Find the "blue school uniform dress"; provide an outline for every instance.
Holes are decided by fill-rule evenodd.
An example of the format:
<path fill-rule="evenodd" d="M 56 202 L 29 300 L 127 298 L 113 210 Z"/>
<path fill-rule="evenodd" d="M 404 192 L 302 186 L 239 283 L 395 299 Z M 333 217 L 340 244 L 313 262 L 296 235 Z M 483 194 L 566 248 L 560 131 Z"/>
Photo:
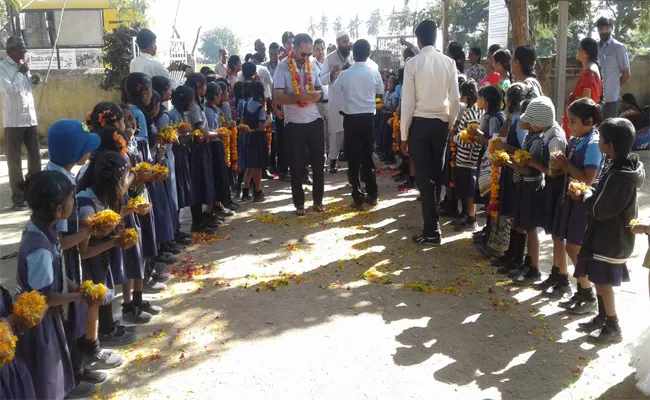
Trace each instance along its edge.
<path fill-rule="evenodd" d="M 518 187 L 521 181 L 521 175 L 516 171 L 511 168 L 502 168 L 500 177 L 499 206 L 499 215 L 513 218 L 515 214 L 515 206 L 517 201 Z M 511 116 L 511 121 L 508 132 L 506 143 L 514 148 L 521 149 L 527 131 L 519 129 L 518 124 L 520 113 L 518 112 Z"/>
<path fill-rule="evenodd" d="M 215 203 L 214 177 L 212 163 L 212 155 L 210 142 L 204 142 L 194 141 L 191 145 L 190 167 L 191 175 L 193 205 L 209 205 Z M 188 119 L 191 125 L 193 130 L 201 125 L 208 130 L 207 119 L 204 112 L 199 105 L 195 103 L 189 111 Z"/>
<path fill-rule="evenodd" d="M 146 118 L 144 114 L 136 105 L 128 104 L 129 107 L 134 116 L 137 123 L 138 129 L 135 135 L 137 137 L 148 138 L 149 134 Z"/>
<path fill-rule="evenodd" d="M 555 214 L 560 198 L 564 192 L 565 183 L 566 177 L 562 175 L 557 177 L 552 177 L 545 175 L 544 198 L 544 205 L 543 214 L 545 218 L 542 226 L 547 234 L 552 233 L 555 220 Z M 543 150 L 541 164 L 546 168 L 548 168 L 552 153 L 559 151 L 566 153 L 567 144 L 566 140 L 566 136 L 563 130 L 559 124 L 555 123 L 552 128 L 543 133 Z"/>
<path fill-rule="evenodd" d="M 178 205 L 175 166 L 175 159 L 173 151 L 173 144 L 166 144 L 164 148 L 166 155 L 160 163 L 169 169 L 169 177 L 163 183 L 169 208 L 168 215 L 173 225 L 173 233 L 177 232 L 180 228 L 179 210 Z M 168 126 L 170 122 L 168 113 L 166 111 L 161 114 L 156 122 L 156 127 L 158 131 L 160 131 Z"/>
<path fill-rule="evenodd" d="M 230 187 L 232 175 L 228 166 L 226 164 L 224 143 L 218 138 L 210 142 L 212 158 L 213 177 L 214 181 L 215 199 L 223 203 L 227 203 L 231 201 Z M 209 130 L 216 132 L 221 126 L 220 118 L 221 116 L 221 109 L 214 107 L 206 106 L 205 113 Z M 240 135 L 238 135 L 238 141 Z"/>
<path fill-rule="evenodd" d="M 63 306 L 49 307 L 41 323 L 33 328 L 20 328 L 16 350 L 31 373 L 36 397 L 44 399 L 62 399 L 75 388 L 74 375 L 63 324 Z M 23 234 L 18 255 L 17 282 L 22 291 L 36 290 L 42 293 L 63 292 L 65 275 L 63 269 L 56 230 L 32 216 Z"/>
<path fill-rule="evenodd" d="M 105 304 L 109 304 L 115 298 L 115 281 L 120 285 L 123 280 L 123 260 L 121 248 L 114 247 L 108 251 L 91 258 L 86 259 L 81 261 L 83 270 L 84 280 L 90 279 L 96 284 L 103 283 L 107 288 L 107 294 L 105 298 Z M 77 194 L 78 206 L 78 211 L 80 220 L 84 220 L 98 212 L 105 210 L 106 208 L 99 200 L 92 189 L 89 188 L 82 191 Z M 94 238 L 91 238 L 89 243 L 93 244 Z"/>
<path fill-rule="evenodd" d="M 30 373 L 22 359 L 19 353 L 16 353 L 13 360 L 9 362 L 0 368 L 0 399 L 36 399 L 32 378 Z M 10 293 L 1 285 L 0 290 L 3 294 L 0 298 L 0 318 L 5 319 L 12 313 L 12 301 Z"/>
<path fill-rule="evenodd" d="M 552 232 L 554 236 L 566 241 L 571 244 L 581 246 L 587 226 L 587 213 L 583 200 L 572 200 L 567 194 L 568 190 L 567 186 L 563 186 L 564 190 L 559 200 L 558 206 L 555 213 L 555 218 Z M 575 167 L 581 170 L 592 169 L 596 169 L 597 173 L 593 186 L 598 186 L 598 176 L 602 165 L 603 157 L 598 145 L 599 139 L 599 133 L 593 130 L 592 132 L 582 137 L 572 137 L 569 142 L 568 160 Z M 567 176 L 564 183 L 568 185 L 569 178 Z"/>
<path fill-rule="evenodd" d="M 397 93 L 395 91 L 391 92 L 385 92 L 383 99 L 384 109 L 379 114 L 379 126 L 377 130 L 379 150 L 383 153 L 387 155 L 393 154 L 393 147 L 392 149 L 393 139 L 392 135 L 393 131 L 393 127 L 388 125 L 388 121 L 392 116 L 392 115 L 399 105 L 399 98 Z"/>
<path fill-rule="evenodd" d="M 544 226 L 545 217 L 543 212 L 545 203 L 544 190 L 544 176 L 536 170 L 533 170 L 533 175 L 521 175 L 522 180 L 519 186 L 518 200 L 515 204 L 514 226 L 519 229 L 528 230 Z M 535 134 L 529 133 L 524 141 L 523 150 L 528 151 L 531 155 L 534 161 L 541 162 L 543 147 L 543 139 L 541 134 Z"/>
<path fill-rule="evenodd" d="M 156 235 L 155 210 L 153 209 L 153 202 L 158 200 L 159 204 L 166 201 L 166 196 L 164 193 L 164 186 L 159 183 L 156 186 L 148 184 L 143 187 L 135 190 L 131 190 L 132 197 L 136 195 L 141 195 L 147 200 L 152 203 L 152 211 L 146 215 L 141 216 L 134 213 L 132 214 L 139 224 L 141 230 L 139 244 L 141 246 L 142 256 L 145 259 L 158 256 L 157 247 L 158 240 Z M 148 141 L 141 138 L 136 138 L 135 142 L 129 143 L 129 154 L 131 165 L 135 165 L 140 162 L 145 162 L 154 163 L 150 153 Z M 171 230 L 171 224 L 167 221 L 161 222 Z M 131 268 L 134 268 L 133 275 L 141 275 L 134 269 L 138 267 L 134 264 Z M 127 265 L 127 260 L 125 257 L 125 271 L 131 267 Z M 125 252 L 127 252 L 138 247 L 137 245 Z M 144 265 L 140 264 L 142 271 L 144 271 Z M 136 261 L 138 260 L 135 256 L 132 260 Z M 162 208 L 163 212 L 169 207 Z M 140 278 L 129 278 L 130 279 L 142 279 Z"/>
<path fill-rule="evenodd" d="M 78 339 L 85 335 L 86 329 L 87 309 L 87 304 L 82 301 L 69 303 L 69 309 L 67 317 L 64 324 L 66 329 L 66 333 L 73 339 Z M 74 247 L 63 251 L 63 260 L 68 278 L 79 285 L 82 281 L 82 273 L 81 262 L 78 247 Z M 79 232 L 78 203 L 76 193 L 74 195 L 74 205 L 70 217 L 66 220 L 57 221 L 55 225 L 56 231 L 64 236 L 72 235 Z M 64 168 L 49 161 L 44 170 L 60 172 L 68 177 L 72 184 L 76 184 L 75 178 Z"/>
<path fill-rule="evenodd" d="M 190 165 L 190 143 L 184 143 L 183 138 L 178 138 L 183 142 L 173 145 L 174 158 L 174 162 L 173 166 L 175 171 L 177 204 L 179 210 L 186 207 L 193 205 L 192 190 L 192 183 Z M 177 125 L 181 122 L 185 120 L 184 116 L 175 109 L 169 110 L 170 123 Z"/>
<path fill-rule="evenodd" d="M 265 131 L 256 130 L 259 124 L 266 121 L 266 114 L 264 109 L 264 105 L 254 100 L 249 100 L 241 106 L 242 112 L 242 122 L 250 127 L 251 131 L 242 135 L 246 137 L 245 146 L 240 163 L 242 169 L 262 169 L 268 167 L 269 161 L 269 155 L 268 151 L 269 145 Z"/>

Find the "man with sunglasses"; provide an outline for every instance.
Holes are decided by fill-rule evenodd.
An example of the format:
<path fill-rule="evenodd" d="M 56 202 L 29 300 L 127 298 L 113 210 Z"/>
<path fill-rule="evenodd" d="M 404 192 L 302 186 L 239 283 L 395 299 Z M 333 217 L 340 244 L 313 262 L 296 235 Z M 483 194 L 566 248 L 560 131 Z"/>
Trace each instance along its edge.
<path fill-rule="evenodd" d="M 323 96 L 321 80 L 311 67 L 310 58 L 313 52 L 313 40 L 308 34 L 297 34 L 294 39 L 294 50 L 293 57 L 287 57 L 279 63 L 274 76 L 274 84 L 273 99 L 276 104 L 284 106 L 285 140 L 286 151 L 289 151 L 290 159 L 292 198 L 298 216 L 305 215 L 304 203 L 305 197 L 302 185 L 306 167 L 309 162 L 313 167 L 313 194 L 314 210 L 318 212 L 325 211 L 322 203 L 324 191 L 324 172 L 322 168 L 324 161 L 324 123 L 318 110 L 317 103 L 321 101 Z M 294 77 L 291 72 L 293 68 L 297 74 L 296 84 L 300 90 L 297 94 L 294 87 Z M 306 83 L 308 69 L 311 73 L 311 86 Z M 308 161 L 305 152 L 306 147 L 308 151 Z M 291 60 L 292 66 L 288 65 Z"/>
<path fill-rule="evenodd" d="M 327 111 L 328 117 L 328 126 L 330 137 L 328 158 L 330 163 L 329 173 L 337 173 L 337 162 L 340 152 L 343 150 L 344 140 L 343 117 L 339 114 L 343 107 L 343 102 L 342 93 L 329 95 Z M 353 63 L 350 56 L 350 38 L 346 31 L 342 30 L 336 33 L 337 46 L 337 50 L 329 54 L 325 59 L 320 76 L 321 80 L 324 85 L 330 85 L 334 83 L 339 72 L 350 67 Z"/>

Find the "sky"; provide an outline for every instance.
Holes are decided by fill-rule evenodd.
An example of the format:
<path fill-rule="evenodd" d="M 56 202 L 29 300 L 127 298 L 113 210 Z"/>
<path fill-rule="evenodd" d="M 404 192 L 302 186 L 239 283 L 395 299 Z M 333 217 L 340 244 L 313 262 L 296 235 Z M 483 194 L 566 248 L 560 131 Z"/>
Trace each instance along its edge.
<path fill-rule="evenodd" d="M 221 1 L 189 0 L 180 0 L 180 8 L 178 13 L 177 30 L 190 48 L 194 43 L 198 27 L 202 26 L 202 32 L 218 27 L 228 27 L 241 39 L 240 53 L 244 54 L 253 50 L 253 42 L 259 37 L 268 45 L 274 41 L 280 43 L 282 33 L 288 30 L 295 34 L 307 31 L 309 17 L 313 16 L 316 24 L 320 21 L 320 17 L 324 13 L 329 17 L 330 29 L 323 39 L 328 43 L 335 43 L 335 33 L 330 25 L 340 14 L 344 27 L 357 13 L 364 22 L 372 10 L 378 8 L 382 10 L 384 15 L 389 15 L 393 7 L 402 8 L 402 1 L 377 0 L 373 2 L 344 0 L 328 0 L 323 2 L 305 1 L 300 2 L 285 0 L 251 0 L 236 2 L 226 5 Z M 149 12 L 153 20 L 152 28 L 159 37 L 171 37 L 173 22 L 178 0 L 155 0 Z M 360 36 L 367 39 L 365 21 L 360 29 Z M 230 9 L 234 11 L 227 15 L 224 11 Z"/>

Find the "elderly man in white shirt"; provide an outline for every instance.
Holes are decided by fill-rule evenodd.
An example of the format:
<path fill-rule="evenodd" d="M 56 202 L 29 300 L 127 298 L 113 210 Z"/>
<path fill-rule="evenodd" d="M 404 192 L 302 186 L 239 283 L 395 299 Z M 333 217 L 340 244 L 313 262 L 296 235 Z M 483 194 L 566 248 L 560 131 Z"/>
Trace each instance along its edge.
<path fill-rule="evenodd" d="M 343 101 L 341 96 L 337 94 L 329 94 L 327 109 L 329 134 L 330 134 L 328 159 L 329 157 L 330 167 L 329 172 L 333 173 L 337 172 L 337 162 L 340 151 L 344 148 L 343 121 L 343 117 L 339 114 L 343 107 Z M 320 72 L 320 78 L 323 85 L 332 85 L 336 79 L 336 75 L 342 70 L 349 68 L 352 63 L 349 46 L 350 42 L 349 36 L 346 31 L 342 30 L 336 33 L 337 46 L 337 50 L 331 53 L 326 57 Z"/>
<path fill-rule="evenodd" d="M 163 76 L 169 79 L 172 85 L 172 90 L 182 84 L 174 80 L 170 75 L 170 71 L 178 70 L 179 66 L 179 62 L 174 62 L 167 69 L 154 58 L 157 52 L 156 35 L 151 31 L 147 29 L 142 29 L 138 34 L 136 38 L 136 42 L 140 50 L 140 55 L 132 60 L 130 64 L 130 73 L 139 72 L 148 75 L 150 78 L 154 76 Z M 191 69 L 187 66 L 186 73 L 191 72 Z"/>
<path fill-rule="evenodd" d="M 2 93 L 2 102 L 5 149 L 13 207 L 18 212 L 26 209 L 23 189 L 21 187 L 24 180 L 22 172 L 21 154 L 22 143 L 26 145 L 28 160 L 28 174 L 33 175 L 41 171 L 37 117 L 35 107 L 32 87 L 41 83 L 39 74 L 30 75 L 29 67 L 25 60 L 26 48 L 22 39 L 16 36 L 7 38 L 6 47 L 7 56 L 0 64 L 0 89 Z"/>
<path fill-rule="evenodd" d="M 215 66 L 215 71 L 218 76 L 222 78 L 227 78 L 227 68 L 228 52 L 226 49 L 222 48 L 219 51 L 220 62 L 218 62 Z"/>
<path fill-rule="evenodd" d="M 460 108 L 460 98 L 457 80 L 457 71 L 454 61 L 434 48 L 437 27 L 435 21 L 425 20 L 420 23 L 415 32 L 421 52 L 405 63 L 401 105 L 401 148 L 403 153 L 413 157 L 416 175 L 416 182 L 421 195 L 424 226 L 422 234 L 413 237 L 414 243 L 430 245 L 441 245 L 441 233 L 437 208 L 437 199 L 436 186 L 442 177 L 442 173 L 448 134 L 454 123 Z"/>
<path fill-rule="evenodd" d="M 355 43 L 353 53 L 355 63 L 348 69 L 339 73 L 335 72 L 336 79 L 330 88 L 330 93 L 342 93 L 343 103 L 343 109 L 344 143 L 348 160 L 348 178 L 352 187 L 353 208 L 360 209 L 364 201 L 372 206 L 377 205 L 378 189 L 376 180 L 374 160 L 372 155 L 374 142 L 373 123 L 376 107 L 375 98 L 382 95 L 384 90 L 383 80 L 379 72 L 367 63 L 370 53 L 370 44 L 365 40 L 361 39 Z M 367 196 L 363 194 L 361 188 L 360 175 L 366 186 Z"/>

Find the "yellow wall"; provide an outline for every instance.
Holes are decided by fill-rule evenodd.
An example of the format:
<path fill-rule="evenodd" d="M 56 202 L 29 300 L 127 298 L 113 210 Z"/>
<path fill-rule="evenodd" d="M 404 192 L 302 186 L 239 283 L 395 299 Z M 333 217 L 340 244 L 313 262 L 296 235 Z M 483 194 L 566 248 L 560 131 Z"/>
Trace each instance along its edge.
<path fill-rule="evenodd" d="M 96 104 L 102 101 L 110 101 L 119 102 L 119 93 L 115 91 L 111 92 L 105 92 L 99 88 L 102 76 L 101 72 L 97 73 L 69 73 L 69 71 L 52 71 L 47 84 L 35 90 L 34 96 L 39 126 L 39 133 L 41 137 L 46 137 L 48 128 L 54 122 L 60 119 L 70 118 L 85 121 L 86 115 Z M 0 141 L 4 139 L 4 129 L 0 133 Z M 0 108 L 0 121 L 2 112 Z"/>

